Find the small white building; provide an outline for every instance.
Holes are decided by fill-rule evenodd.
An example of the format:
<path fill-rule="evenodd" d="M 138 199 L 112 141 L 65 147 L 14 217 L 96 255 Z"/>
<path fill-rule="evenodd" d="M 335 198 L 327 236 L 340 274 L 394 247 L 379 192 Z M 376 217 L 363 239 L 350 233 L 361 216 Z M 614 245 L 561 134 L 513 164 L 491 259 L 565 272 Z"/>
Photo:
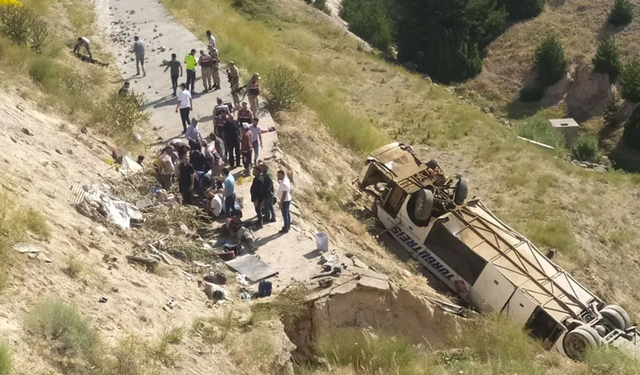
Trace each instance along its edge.
<path fill-rule="evenodd" d="M 549 120 L 553 128 L 562 133 L 567 143 L 568 144 L 572 144 L 576 141 L 579 136 L 579 124 L 572 118 L 566 118 L 562 119 L 553 119 Z"/>

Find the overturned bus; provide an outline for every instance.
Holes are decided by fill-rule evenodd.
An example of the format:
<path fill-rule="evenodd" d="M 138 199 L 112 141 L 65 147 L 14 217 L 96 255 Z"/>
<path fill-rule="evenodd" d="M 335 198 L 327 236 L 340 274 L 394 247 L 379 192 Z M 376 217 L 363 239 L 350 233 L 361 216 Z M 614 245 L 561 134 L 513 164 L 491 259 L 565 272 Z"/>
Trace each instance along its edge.
<path fill-rule="evenodd" d="M 374 151 L 367 160 L 358 182 L 361 190 L 375 196 L 377 216 L 388 232 L 414 258 L 443 282 L 462 299 L 480 311 L 497 311 L 522 324 L 524 329 L 533 336 L 543 341 L 547 349 L 554 348 L 575 361 L 581 359 L 588 348 L 605 344 L 614 346 L 640 359 L 640 335 L 624 309 L 616 305 L 608 305 L 544 255 L 526 238 L 502 222 L 478 199 L 467 201 L 468 182 L 463 177 L 447 178 L 435 159 L 423 164 L 408 145 L 393 143 Z"/>

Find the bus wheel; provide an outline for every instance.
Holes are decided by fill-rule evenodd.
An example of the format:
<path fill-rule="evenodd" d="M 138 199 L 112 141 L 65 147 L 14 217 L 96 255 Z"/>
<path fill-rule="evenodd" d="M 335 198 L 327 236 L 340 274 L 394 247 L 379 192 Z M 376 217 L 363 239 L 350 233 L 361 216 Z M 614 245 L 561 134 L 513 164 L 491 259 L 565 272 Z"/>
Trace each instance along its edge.
<path fill-rule="evenodd" d="M 563 347 L 568 357 L 576 361 L 582 359 L 588 349 L 598 346 L 600 341 L 600 337 L 594 329 L 588 326 L 581 326 L 567 333 L 563 341 Z M 590 330 L 594 330 L 593 334 Z"/>
<path fill-rule="evenodd" d="M 627 329 L 630 325 L 630 318 L 627 312 L 621 307 L 617 305 L 608 305 L 601 310 L 601 313 L 604 317 L 604 311 L 606 310 L 609 312 L 606 314 L 610 314 L 611 311 L 617 313 L 622 320 L 623 324 L 621 325 L 619 329 L 623 330 Z"/>

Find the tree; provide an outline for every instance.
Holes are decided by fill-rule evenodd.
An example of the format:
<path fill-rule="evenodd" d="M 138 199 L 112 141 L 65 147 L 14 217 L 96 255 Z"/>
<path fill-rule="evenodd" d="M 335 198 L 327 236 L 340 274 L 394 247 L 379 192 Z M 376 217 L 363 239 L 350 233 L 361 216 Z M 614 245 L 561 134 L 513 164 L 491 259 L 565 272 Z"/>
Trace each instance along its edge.
<path fill-rule="evenodd" d="M 537 16 L 542 13 L 545 4 L 545 0 L 500 0 L 499 3 L 500 5 L 505 7 L 510 19 L 515 20 L 520 20 L 533 18 Z"/>
<path fill-rule="evenodd" d="M 485 49 L 503 30 L 507 12 L 497 6 L 497 0 L 397 0 L 393 3 L 392 12 L 396 29 L 396 42 L 398 50 L 398 57 L 401 62 L 414 62 L 420 70 L 429 74 L 434 80 L 445 83 L 464 81 L 478 74 L 482 67 L 482 58 Z"/>
<path fill-rule="evenodd" d="M 538 82 L 545 87 L 553 84 L 562 79 L 567 70 L 567 61 L 564 55 L 564 51 L 561 43 L 556 36 L 551 35 L 544 38 L 540 43 L 537 48 L 535 56 L 535 69 L 537 74 Z"/>
<path fill-rule="evenodd" d="M 392 30 L 393 29 L 392 22 L 388 14 L 386 3 L 382 0 L 344 0 L 339 16 L 349 24 L 349 30 L 380 50 L 386 53 L 390 52 L 393 41 Z"/>
<path fill-rule="evenodd" d="M 616 0 L 614 6 L 611 11 L 608 18 L 608 23 L 616 27 L 629 24 L 633 19 L 633 6 L 629 0 Z"/>
<path fill-rule="evenodd" d="M 632 113 L 630 117 L 627 121 L 624 126 L 623 138 L 624 144 L 636 150 L 640 151 L 640 106 L 637 106 Z"/>
<path fill-rule="evenodd" d="M 604 74 L 608 74 L 611 82 L 615 82 L 622 68 L 622 65 L 620 59 L 620 53 L 613 37 L 607 37 L 599 41 L 597 53 L 596 54 L 592 61 L 594 66 L 594 72 Z"/>
<path fill-rule="evenodd" d="M 632 102 L 636 103 L 640 102 L 640 60 L 634 59 L 625 64 L 621 74 L 620 79 L 622 87 L 622 92 L 621 94 L 623 98 Z"/>

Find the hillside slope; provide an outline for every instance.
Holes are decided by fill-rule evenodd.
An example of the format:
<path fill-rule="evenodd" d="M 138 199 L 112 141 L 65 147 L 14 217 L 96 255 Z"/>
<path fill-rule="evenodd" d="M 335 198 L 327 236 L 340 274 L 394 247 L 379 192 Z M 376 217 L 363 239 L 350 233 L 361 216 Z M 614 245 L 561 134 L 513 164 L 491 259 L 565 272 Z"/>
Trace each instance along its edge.
<path fill-rule="evenodd" d="M 562 42 L 567 59 L 572 63 L 591 65 L 591 60 L 596 53 L 598 39 L 606 35 L 614 35 L 618 42 L 623 60 L 636 56 L 637 49 L 640 44 L 640 23 L 636 20 L 626 27 L 614 28 L 606 24 L 607 18 L 615 0 L 549 0 L 544 12 L 534 19 L 514 23 L 490 45 L 487 56 L 484 60 L 482 73 L 464 85 L 469 88 L 475 90 L 490 100 L 501 104 L 505 104 L 517 98 L 520 89 L 529 82 L 535 49 L 539 41 L 550 33 L 557 35 Z M 640 1 L 631 0 L 637 10 Z"/>

